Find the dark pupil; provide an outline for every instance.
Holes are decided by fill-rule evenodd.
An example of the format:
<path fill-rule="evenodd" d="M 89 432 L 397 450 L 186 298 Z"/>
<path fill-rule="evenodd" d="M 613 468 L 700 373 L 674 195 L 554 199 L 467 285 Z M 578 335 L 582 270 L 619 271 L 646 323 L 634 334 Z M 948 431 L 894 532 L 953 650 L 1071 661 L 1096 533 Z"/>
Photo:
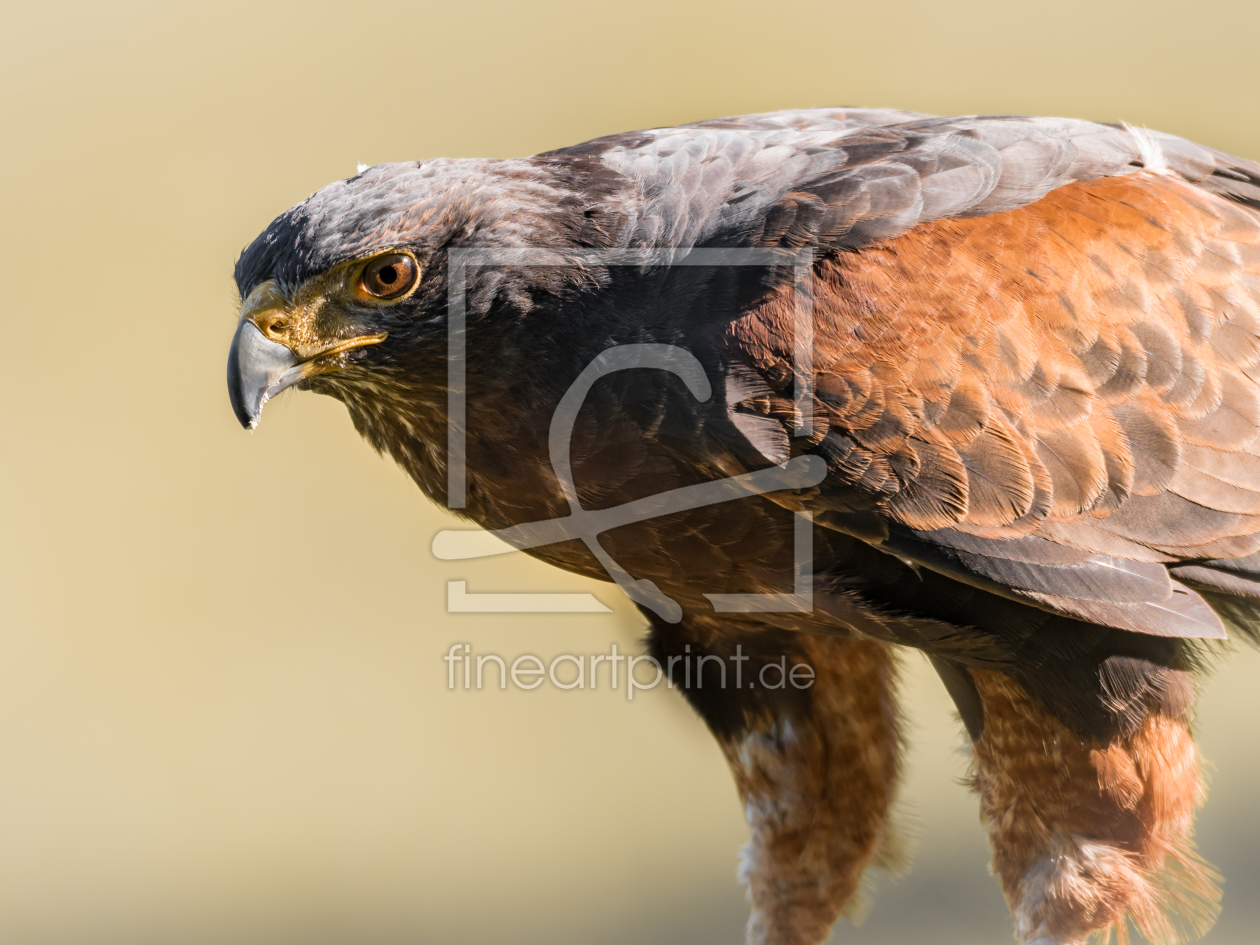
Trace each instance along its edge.
<path fill-rule="evenodd" d="M 380 281 L 387 285 L 391 285 L 396 282 L 399 276 L 395 266 L 391 265 L 381 269 L 379 275 Z"/>

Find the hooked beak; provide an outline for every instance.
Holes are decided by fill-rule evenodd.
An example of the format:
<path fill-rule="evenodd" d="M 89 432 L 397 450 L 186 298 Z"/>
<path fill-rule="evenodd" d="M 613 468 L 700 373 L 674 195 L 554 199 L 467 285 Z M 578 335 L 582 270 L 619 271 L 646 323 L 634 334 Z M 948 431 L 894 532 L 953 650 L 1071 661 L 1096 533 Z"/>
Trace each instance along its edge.
<path fill-rule="evenodd" d="M 357 347 L 378 343 L 386 338 L 386 333 L 358 336 L 309 349 L 309 345 L 291 346 L 272 339 L 278 337 L 285 338 L 289 328 L 299 321 L 300 315 L 292 312 L 273 281 L 268 280 L 257 287 L 244 302 L 238 326 L 230 347 L 227 366 L 227 379 L 230 402 L 238 421 L 248 430 L 256 428 L 264 403 L 282 391 L 310 377 L 345 367 L 344 359 L 334 357 Z"/>
<path fill-rule="evenodd" d="M 227 378 L 230 401 L 238 421 L 249 431 L 256 427 L 263 407 L 269 399 L 301 379 L 300 361 L 291 349 L 281 344 L 268 340 L 254 322 L 247 318 L 241 318 L 228 354 Z"/>

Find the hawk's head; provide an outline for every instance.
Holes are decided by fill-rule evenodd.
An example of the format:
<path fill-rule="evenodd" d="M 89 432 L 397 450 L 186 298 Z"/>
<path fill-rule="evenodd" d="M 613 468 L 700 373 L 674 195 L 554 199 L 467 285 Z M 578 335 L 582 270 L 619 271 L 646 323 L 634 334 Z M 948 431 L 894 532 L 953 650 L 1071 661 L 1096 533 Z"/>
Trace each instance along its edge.
<path fill-rule="evenodd" d="M 347 399 L 355 390 L 382 393 L 392 377 L 414 385 L 427 367 L 445 373 L 439 361 L 445 351 L 448 253 L 458 247 L 504 248 L 607 245 L 606 205 L 592 210 L 589 192 L 577 189 L 573 163 L 532 160 L 443 160 L 379 165 L 326 187 L 276 218 L 242 253 L 234 272 L 243 307 L 228 361 L 228 385 L 234 412 L 244 426 L 253 429 L 267 400 L 294 385 Z M 498 300 L 528 310 L 533 289 L 547 276 L 517 271 L 478 275 L 468 288 L 471 307 L 485 310 Z"/>

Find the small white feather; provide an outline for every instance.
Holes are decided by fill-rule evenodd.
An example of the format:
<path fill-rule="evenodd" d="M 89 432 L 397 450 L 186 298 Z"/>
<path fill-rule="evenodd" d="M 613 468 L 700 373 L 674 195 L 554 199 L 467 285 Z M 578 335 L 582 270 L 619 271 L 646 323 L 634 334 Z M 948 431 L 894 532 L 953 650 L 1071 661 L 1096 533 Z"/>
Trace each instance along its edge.
<path fill-rule="evenodd" d="M 1166 174 L 1171 172 L 1166 157 L 1158 140 L 1148 129 L 1140 128 L 1125 123 L 1121 124 L 1134 140 L 1145 170 L 1152 173 Z"/>
<path fill-rule="evenodd" d="M 356 174 L 362 174 L 365 170 L 369 169 L 370 165 L 362 163 L 356 163 Z"/>

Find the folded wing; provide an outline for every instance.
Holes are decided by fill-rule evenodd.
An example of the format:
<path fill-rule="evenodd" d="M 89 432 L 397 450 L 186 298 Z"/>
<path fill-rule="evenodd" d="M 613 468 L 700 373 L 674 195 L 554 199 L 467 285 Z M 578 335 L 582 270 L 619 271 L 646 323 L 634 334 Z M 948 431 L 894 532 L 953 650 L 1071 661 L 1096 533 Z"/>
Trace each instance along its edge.
<path fill-rule="evenodd" d="M 956 167 L 957 201 L 977 213 L 920 223 L 895 236 L 908 216 L 842 225 L 835 240 L 863 238 L 818 263 L 813 286 L 814 335 L 809 433 L 791 440 L 791 449 L 823 455 L 832 472 L 817 495 L 803 501 L 826 525 L 852 533 L 918 565 L 1055 612 L 1118 628 L 1174 636 L 1222 636 L 1221 622 L 1193 588 L 1260 597 L 1260 226 L 1253 167 L 1197 181 L 1165 168 L 1067 184 L 1012 210 L 974 159 Z M 791 339 L 799 295 L 785 290 L 725 328 L 724 341 L 732 361 L 731 417 L 759 448 L 800 430 Z M 1060 174 L 1064 158 L 1041 153 L 1038 165 L 1059 168 L 1051 176 L 1026 175 L 1019 194 L 1033 193 Z M 792 228 L 769 214 L 762 237 L 783 239 Z M 782 429 L 778 439 L 766 433 L 771 420 Z"/>

